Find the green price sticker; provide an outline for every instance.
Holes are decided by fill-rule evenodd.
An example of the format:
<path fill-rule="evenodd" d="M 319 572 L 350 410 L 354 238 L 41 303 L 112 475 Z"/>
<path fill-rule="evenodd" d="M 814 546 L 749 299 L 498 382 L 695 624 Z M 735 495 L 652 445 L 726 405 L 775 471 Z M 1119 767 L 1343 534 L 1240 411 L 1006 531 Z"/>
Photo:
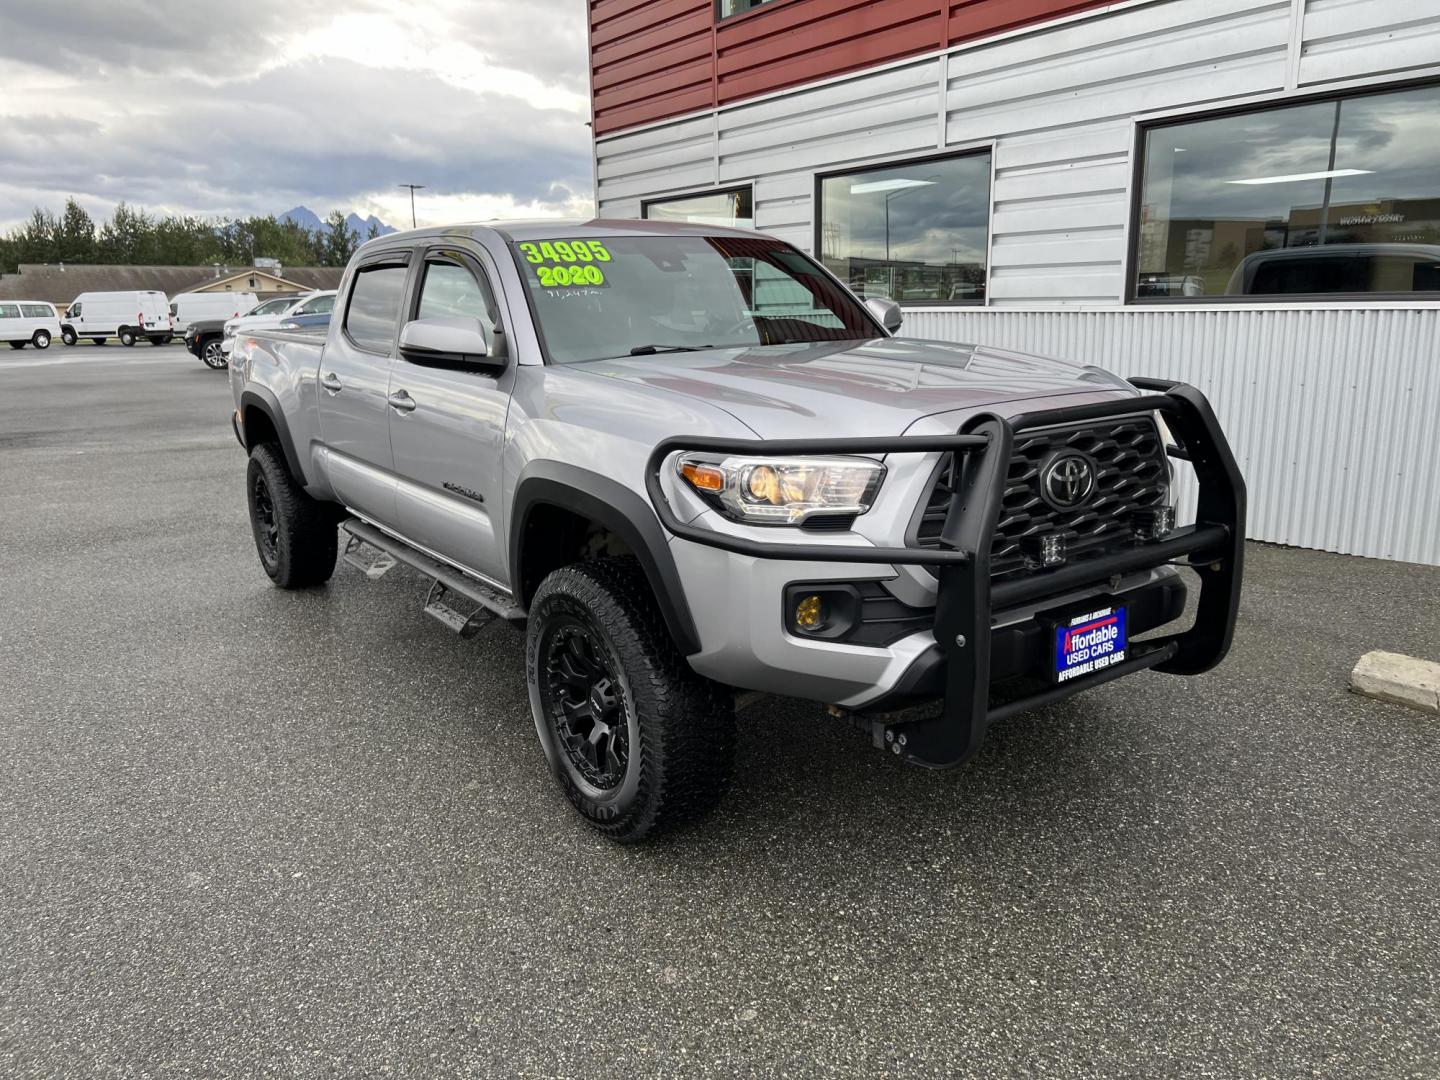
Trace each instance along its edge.
<path fill-rule="evenodd" d="M 607 285 L 606 274 L 599 264 L 610 263 L 611 256 L 603 242 L 582 240 L 554 240 L 541 242 L 525 242 L 518 245 L 534 272 L 540 286 L 546 288 L 584 288 L 603 287 Z"/>
<path fill-rule="evenodd" d="M 602 286 L 606 284 L 604 273 L 599 267 L 592 264 L 585 266 L 549 266 L 543 265 L 536 267 L 537 277 L 542 287 Z"/>
<path fill-rule="evenodd" d="M 557 263 L 572 263 L 609 262 L 612 258 L 602 241 L 575 240 L 571 241 L 557 240 L 537 243 L 527 242 L 518 245 L 529 263 L 538 264 L 546 262 Z"/>

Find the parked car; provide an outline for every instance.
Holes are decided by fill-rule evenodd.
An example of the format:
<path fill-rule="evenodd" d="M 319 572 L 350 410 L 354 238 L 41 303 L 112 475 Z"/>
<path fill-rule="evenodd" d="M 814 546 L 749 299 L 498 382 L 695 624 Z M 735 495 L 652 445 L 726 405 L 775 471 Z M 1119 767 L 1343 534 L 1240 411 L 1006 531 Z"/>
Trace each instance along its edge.
<path fill-rule="evenodd" d="M 222 346 L 226 324 L 238 318 L 232 315 L 221 318 L 197 320 L 186 329 L 183 339 L 186 349 L 213 369 L 225 369 L 229 364 Z M 242 312 L 239 318 L 274 315 L 293 308 L 309 294 L 298 292 L 289 292 L 274 295 Z"/>
<path fill-rule="evenodd" d="M 183 336 L 191 324 L 197 320 L 226 319 L 237 317 L 252 310 L 259 302 L 256 294 L 247 292 L 223 292 L 219 293 L 187 292 L 171 297 L 170 308 L 175 334 Z"/>
<path fill-rule="evenodd" d="M 239 337 L 230 371 L 236 435 L 249 457 L 244 491 L 261 568 L 282 589 L 315 587 L 332 577 L 343 530 L 347 560 L 372 580 L 402 562 L 430 579 L 424 612 L 461 636 L 498 617 L 526 630 L 525 672 L 538 739 L 563 792 L 587 822 L 614 840 L 633 841 L 710 809 L 727 786 L 735 744 L 735 703 L 741 690 L 813 699 L 867 734 L 872 745 L 918 766 L 953 767 L 973 757 L 991 723 L 1143 669 L 1194 676 L 1228 653 L 1240 596 L 1245 485 L 1207 401 L 1195 388 L 991 348 L 895 338 L 902 310 L 889 300 L 860 301 L 810 255 L 764 234 L 673 222 L 595 221 L 416 230 L 365 243 L 348 266 L 327 337 L 259 328 Z M 1170 458 L 1194 470 L 1200 489 L 1197 524 L 1176 528 Z M 788 287 L 780 309 L 747 298 L 741 276 L 751 268 Z M 1185 614 L 1188 588 L 1176 565 L 1193 568 L 1200 586 L 1192 620 L 1155 634 Z"/>
<path fill-rule="evenodd" d="M 281 321 L 279 329 L 308 331 L 322 334 L 328 328 L 331 317 L 331 312 L 287 316 Z"/>
<path fill-rule="evenodd" d="M 82 338 L 87 338 L 97 345 L 103 345 L 110 337 L 117 337 L 123 346 L 132 346 L 143 336 L 153 345 L 167 344 L 173 337 L 173 324 L 169 310 L 169 302 L 164 293 L 157 291 L 84 292 L 72 302 L 61 324 L 62 338 L 66 345 L 74 345 Z"/>
<path fill-rule="evenodd" d="M 0 341 L 8 342 L 12 349 L 22 349 L 27 345 L 33 345 L 38 349 L 48 349 L 54 337 L 61 335 L 61 324 L 55 308 L 46 301 L 0 301 Z"/>
<path fill-rule="evenodd" d="M 193 321 L 186 330 L 183 339 L 186 349 L 213 369 L 223 369 L 229 365 L 221 349 L 225 319 L 218 318 Z"/>
<path fill-rule="evenodd" d="M 328 316 L 334 306 L 336 294 L 334 290 L 314 291 L 302 294 L 289 304 L 270 307 L 263 305 L 246 315 L 226 322 L 222 342 L 222 352 L 227 361 L 233 349 L 236 334 L 267 328 L 278 328 L 285 319 L 308 315 L 323 314 Z"/>
<path fill-rule="evenodd" d="M 1136 297 L 1199 297 L 1205 295 L 1204 279 L 1198 275 L 1174 274 L 1149 272 L 1140 275 L 1136 287 Z"/>
<path fill-rule="evenodd" d="M 1246 255 L 1233 272 L 1226 289 L 1226 295 L 1345 294 L 1440 292 L 1440 245 L 1413 243 L 1339 243 L 1314 246 L 1272 249 Z"/>

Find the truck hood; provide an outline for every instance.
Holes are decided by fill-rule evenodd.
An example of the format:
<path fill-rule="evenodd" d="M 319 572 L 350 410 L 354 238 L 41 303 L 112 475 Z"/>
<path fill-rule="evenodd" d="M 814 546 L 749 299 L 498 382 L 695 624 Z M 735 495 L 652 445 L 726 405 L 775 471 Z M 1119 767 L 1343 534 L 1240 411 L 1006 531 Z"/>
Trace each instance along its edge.
<path fill-rule="evenodd" d="M 858 344 L 850 342 L 704 351 L 594 361 L 574 366 L 591 374 L 699 399 L 729 412 L 763 438 L 799 438 L 885 436 L 903 433 L 924 418 L 956 413 L 934 430 L 954 430 L 966 413 L 990 409 L 1004 402 L 1026 402 L 1025 406 L 995 410 L 1006 415 L 1041 399 L 1080 394 L 1101 398 L 1136 392 L 1128 383 L 1100 369 L 981 346 L 901 339 L 879 339 Z"/>

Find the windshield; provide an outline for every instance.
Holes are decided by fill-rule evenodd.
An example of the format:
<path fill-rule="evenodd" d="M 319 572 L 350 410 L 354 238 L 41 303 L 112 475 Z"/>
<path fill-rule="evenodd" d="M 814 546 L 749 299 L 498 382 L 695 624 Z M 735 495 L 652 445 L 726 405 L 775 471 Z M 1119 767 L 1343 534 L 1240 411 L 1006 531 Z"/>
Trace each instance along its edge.
<path fill-rule="evenodd" d="M 577 238 L 515 243 L 514 247 L 550 362 L 563 363 L 712 348 L 763 347 L 806 342 L 873 339 L 883 334 L 862 306 L 805 256 L 782 242 L 760 238 L 717 236 L 618 236 L 601 239 Z"/>

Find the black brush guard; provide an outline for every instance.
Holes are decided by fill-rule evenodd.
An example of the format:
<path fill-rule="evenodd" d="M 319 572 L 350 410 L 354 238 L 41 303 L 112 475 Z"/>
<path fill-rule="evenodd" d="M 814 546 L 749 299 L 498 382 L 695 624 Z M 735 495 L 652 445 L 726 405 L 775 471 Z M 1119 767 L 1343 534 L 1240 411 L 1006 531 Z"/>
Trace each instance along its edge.
<path fill-rule="evenodd" d="M 1191 385 L 1133 378 L 1142 396 L 1086 405 L 1026 413 L 1006 419 L 987 413 L 971 419 L 957 435 L 843 439 L 753 440 L 675 437 L 657 445 L 646 469 L 647 490 L 664 527 L 682 539 L 749 556 L 793 561 L 934 565 L 939 577 L 934 635 L 946 659 L 944 705 L 935 717 L 895 724 L 886 731 L 907 761 L 926 767 L 945 768 L 961 765 L 978 751 L 990 723 L 1144 669 L 1189 676 L 1209 670 L 1223 660 L 1231 644 L 1241 589 L 1246 495 L 1243 479 L 1207 399 Z M 1016 432 L 1157 412 L 1180 442 L 1166 452 L 1191 463 L 1199 483 L 1197 522 L 1158 540 L 1103 554 L 1051 571 L 993 583 L 990 574 L 990 553 Z M 956 452 L 958 479 L 941 535 L 942 549 L 772 543 L 730 536 L 683 523 L 674 514 L 660 484 L 660 467 L 677 450 L 753 455 L 880 454 L 911 452 Z M 1092 586 L 1101 588 L 1113 576 L 1179 561 L 1194 567 L 1201 584 L 1196 621 L 1188 631 L 1130 644 L 1126 661 L 1083 678 L 992 708 L 990 704 L 990 634 L 992 613 Z"/>

